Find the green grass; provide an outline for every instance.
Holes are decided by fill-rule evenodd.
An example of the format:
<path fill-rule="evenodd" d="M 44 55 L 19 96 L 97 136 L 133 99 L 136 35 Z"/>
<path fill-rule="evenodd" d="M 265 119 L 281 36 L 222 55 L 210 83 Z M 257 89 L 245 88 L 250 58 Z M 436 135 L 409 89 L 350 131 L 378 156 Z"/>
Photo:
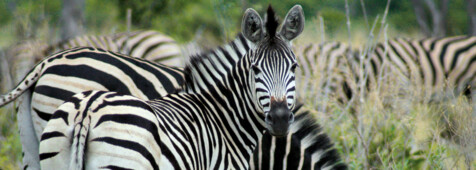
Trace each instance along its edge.
<path fill-rule="evenodd" d="M 21 157 L 21 145 L 19 137 L 18 128 L 16 121 L 16 114 L 10 109 L 4 107 L 0 109 L 0 169 L 6 170 L 15 169 L 20 169 Z"/>

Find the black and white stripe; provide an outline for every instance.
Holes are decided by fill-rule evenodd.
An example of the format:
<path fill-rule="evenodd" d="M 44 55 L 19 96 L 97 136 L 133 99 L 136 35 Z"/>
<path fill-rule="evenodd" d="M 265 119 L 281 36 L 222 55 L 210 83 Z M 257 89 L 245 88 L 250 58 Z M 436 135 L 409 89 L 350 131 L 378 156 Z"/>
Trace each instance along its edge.
<path fill-rule="evenodd" d="M 476 60 L 476 37 L 460 36 L 455 37 L 431 38 L 416 40 L 412 39 L 398 38 L 377 44 L 362 60 L 360 56 L 364 52 L 354 52 L 350 56 L 348 51 L 341 48 L 332 48 L 332 52 L 321 54 L 320 50 L 325 49 L 326 44 L 322 45 L 312 45 L 301 48 L 297 47 L 297 55 L 303 65 L 303 69 L 305 80 L 301 82 L 305 85 L 314 84 L 318 81 L 318 88 L 323 88 L 330 82 L 332 92 L 340 99 L 345 102 L 349 101 L 352 97 L 359 96 L 361 90 L 368 91 L 374 91 L 382 81 L 381 78 L 390 76 L 399 80 L 408 85 L 420 89 L 421 95 L 423 100 L 431 99 L 436 93 L 445 92 L 450 92 L 456 94 L 467 93 L 469 90 L 473 99 L 476 92 L 476 65 L 472 63 Z M 312 77 L 314 73 L 326 73 L 327 75 L 323 77 L 331 80 L 325 80 L 319 77 Z M 345 44 L 337 43 L 336 47 L 345 47 Z M 338 70 L 328 74 L 328 69 Z M 311 77 L 311 81 L 305 81 Z"/>
<path fill-rule="evenodd" d="M 51 45 L 37 41 L 26 41 L 12 47 L 7 50 L 7 55 L 11 56 L 13 63 L 15 81 L 19 82 L 23 81 L 23 77 L 34 64 L 42 61 L 44 57 L 66 49 L 81 47 L 92 47 L 109 51 L 122 53 L 130 56 L 152 60 L 156 62 L 163 63 L 174 66 L 184 66 L 184 59 L 180 52 L 182 49 L 173 39 L 157 31 L 148 30 L 148 31 L 125 32 L 110 35 L 86 36 L 79 36 Z M 55 108 L 74 93 L 66 93 L 60 90 L 69 89 L 76 92 L 82 90 L 101 90 L 102 84 L 86 85 L 83 87 L 76 86 L 72 87 L 64 86 L 57 89 L 47 89 L 49 94 L 64 94 L 61 98 L 42 98 L 42 100 L 32 100 L 31 94 L 26 94 L 20 97 L 17 106 L 21 140 L 22 142 L 29 141 L 37 141 L 29 146 L 38 146 L 38 138 L 45 123 L 37 123 L 43 121 L 53 113 L 48 112 L 43 109 L 37 109 L 37 112 L 30 112 L 30 107 L 35 106 L 38 108 Z M 32 159 L 37 159 L 36 148 L 29 149 L 28 146 L 22 145 L 23 155 L 23 167 L 37 167 L 28 162 Z M 105 74 L 96 76 L 97 79 L 107 79 L 110 75 Z M 131 94 L 141 93 L 141 91 L 148 91 L 142 87 L 134 92 L 126 93 Z M 42 112 L 43 117 L 30 116 Z M 57 80 L 51 81 L 43 81 L 43 83 L 55 83 Z M 107 68 L 98 70 L 101 72 L 107 72 Z M 60 81 L 67 83 L 70 79 L 64 79 Z M 34 136 L 33 131 L 36 131 L 36 136 Z M 42 128 L 36 128 L 33 130 L 33 126 Z M 121 82 L 126 84 L 131 82 Z M 165 94 L 161 92 L 160 96 Z M 71 83 L 78 83 L 76 82 L 68 82 Z M 39 90 L 45 90 L 44 88 Z M 142 97 L 143 95 L 137 96 Z"/>
<path fill-rule="evenodd" d="M 320 126 L 316 122 L 315 118 L 307 111 L 301 111 L 296 113 L 295 122 L 290 128 L 290 134 L 281 138 L 273 136 L 268 133 L 265 133 L 253 153 L 250 164 L 250 169 L 277 169 L 297 170 L 306 169 L 325 169 L 326 167 L 330 169 L 347 169 L 346 165 L 342 162 L 340 162 L 340 156 L 336 149 L 334 149 L 331 141 L 327 135 L 322 131 Z"/>
<path fill-rule="evenodd" d="M 211 55 L 206 55 L 192 59 L 191 65 L 186 70 L 186 77 L 185 92 L 178 94 L 173 94 L 161 99 L 149 101 L 147 106 L 142 100 L 128 96 L 96 91 L 79 94 L 71 100 L 79 104 L 62 105 L 55 115 L 64 119 L 52 119 L 45 130 L 41 145 L 42 159 L 42 165 L 47 166 L 62 163 L 66 168 L 69 163 L 62 161 L 65 156 L 69 156 L 71 150 L 73 157 L 68 157 L 72 164 L 68 167 L 81 168 L 84 162 L 86 168 L 108 168 L 145 167 L 149 168 L 158 167 L 172 167 L 184 169 L 201 169 L 214 167 L 222 169 L 231 167 L 240 168 L 247 168 L 251 152 L 265 128 L 276 134 L 287 133 L 287 127 L 272 124 L 277 121 L 277 117 L 272 117 L 276 112 L 273 102 L 284 99 L 284 107 L 294 108 L 294 84 L 293 67 L 295 63 L 295 58 L 287 45 L 278 45 L 286 41 L 279 37 L 274 36 L 255 39 L 244 31 L 248 38 L 259 42 L 256 50 L 252 49 L 229 70 L 225 68 Z M 64 125 L 76 127 L 73 134 L 66 132 L 54 122 L 59 122 Z M 53 144 L 56 139 L 65 141 L 63 147 L 57 147 Z M 131 121 L 131 117 L 139 118 L 144 114 L 150 117 L 139 121 Z M 257 17 L 256 11 L 248 10 L 244 17 L 251 15 Z M 303 22 L 302 13 L 291 13 L 291 17 L 298 14 L 297 19 Z M 281 31 L 280 35 L 286 38 L 291 39 L 295 37 Z M 131 134 L 137 134 L 143 138 L 132 137 Z M 302 10 L 299 5 L 291 10 Z M 283 30 L 290 28 L 285 22 Z M 262 53 L 260 49 L 265 49 L 269 52 Z M 275 127 L 286 127 L 284 131 Z M 280 64 L 270 65 L 272 61 Z M 267 95 L 258 93 L 268 91 Z M 326 163 L 325 167 L 335 165 Z M 73 146 L 68 142 L 73 139 Z M 61 153 L 57 148 L 64 148 Z M 81 160 L 86 155 L 87 160 Z M 251 24 L 245 20 L 244 24 Z M 271 79 L 275 81 L 261 81 Z M 271 46 L 276 48 L 265 48 Z"/>
<path fill-rule="evenodd" d="M 348 68 L 349 68 L 348 59 L 352 57 L 352 50 L 345 44 L 338 42 L 324 42 L 322 43 L 312 43 L 302 46 L 294 46 L 299 63 L 301 66 L 297 72 L 298 86 L 300 90 L 298 93 L 300 99 L 313 101 L 317 100 L 312 96 L 331 98 L 335 98 L 345 104 L 349 98 L 345 92 L 346 91 L 343 87 L 343 84 L 350 79 L 346 77 Z M 304 94 L 312 94 L 307 96 Z"/>
<path fill-rule="evenodd" d="M 151 30 L 146 30 L 144 31 L 126 32 L 109 35 L 89 36 L 81 36 L 63 41 L 51 46 L 45 51 L 44 56 L 67 49 L 78 47 L 93 47 L 115 52 L 134 57 L 142 58 L 151 61 L 172 66 L 183 67 L 184 65 L 184 59 L 181 53 L 181 47 L 170 37 L 159 32 Z"/>
<path fill-rule="evenodd" d="M 406 77 L 408 81 L 422 86 L 431 93 L 435 92 L 444 88 L 456 89 L 457 92 L 461 92 L 469 86 L 474 89 L 476 85 L 476 67 L 473 63 L 476 58 L 476 37 L 456 36 L 457 37 L 431 38 L 419 40 L 404 39 L 400 38 L 388 41 L 388 44 L 382 43 L 378 44 L 375 50 L 370 56 L 370 62 L 365 64 L 370 67 L 366 71 L 369 75 L 369 82 L 375 84 L 379 81 L 375 79 L 378 75 L 385 60 L 402 75 Z"/>
<path fill-rule="evenodd" d="M 45 59 L 35 66 L 29 74 L 8 94 L 2 97 L 0 105 L 4 105 L 18 97 L 24 92 L 26 96 L 21 102 L 19 109 L 19 125 L 23 150 L 25 154 L 24 160 L 24 164 L 32 168 L 39 167 L 38 153 L 39 137 L 55 109 L 74 94 L 88 90 L 100 90 L 115 91 L 119 93 L 133 95 L 145 99 L 154 99 L 176 91 L 183 83 L 182 71 L 176 68 L 153 63 L 142 59 L 128 57 L 115 53 L 88 47 L 82 47 L 63 51 L 53 55 Z"/>

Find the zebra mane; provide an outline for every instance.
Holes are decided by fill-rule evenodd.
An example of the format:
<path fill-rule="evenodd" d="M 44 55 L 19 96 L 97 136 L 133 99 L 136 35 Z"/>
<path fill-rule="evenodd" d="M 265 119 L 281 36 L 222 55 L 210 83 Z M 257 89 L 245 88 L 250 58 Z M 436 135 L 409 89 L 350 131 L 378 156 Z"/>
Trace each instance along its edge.
<path fill-rule="evenodd" d="M 278 19 L 275 12 L 272 7 L 273 6 L 269 5 L 267 11 L 266 19 L 265 24 L 265 28 L 270 37 L 274 37 L 276 36 L 276 32 L 279 25 Z"/>
<path fill-rule="evenodd" d="M 223 83 L 223 80 L 226 75 L 237 62 L 237 61 L 243 57 L 250 47 L 251 44 L 240 32 L 235 39 L 229 43 L 198 54 L 195 54 L 189 57 L 189 60 L 184 69 L 183 73 L 184 79 L 184 83 L 182 87 L 183 91 L 197 90 L 197 86 L 198 87 L 202 85 L 209 84 Z"/>

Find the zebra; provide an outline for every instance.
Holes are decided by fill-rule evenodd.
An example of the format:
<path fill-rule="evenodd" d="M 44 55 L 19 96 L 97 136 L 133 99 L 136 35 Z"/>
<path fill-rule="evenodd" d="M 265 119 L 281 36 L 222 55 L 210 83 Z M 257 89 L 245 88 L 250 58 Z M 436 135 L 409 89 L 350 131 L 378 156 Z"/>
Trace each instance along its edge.
<path fill-rule="evenodd" d="M 183 55 L 180 53 L 187 49 L 178 46 L 176 42 L 171 38 L 159 32 L 151 30 L 126 32 L 109 35 L 90 36 L 79 36 L 51 45 L 38 41 L 26 41 L 7 50 L 7 56 L 12 56 L 13 62 L 13 68 L 17 68 L 14 75 L 15 82 L 19 82 L 24 81 L 22 75 L 28 74 L 28 68 L 36 63 L 41 62 L 44 57 L 62 50 L 78 47 L 93 47 L 111 51 L 118 52 L 131 56 L 141 58 L 174 66 L 183 66 Z M 55 103 L 46 103 L 50 106 L 41 106 L 46 102 L 37 102 L 30 97 L 35 97 L 30 94 L 26 94 L 21 97 L 16 108 L 18 112 L 19 119 L 19 124 L 27 127 L 19 129 L 29 129 L 31 130 L 21 132 L 22 141 L 37 141 L 28 146 L 22 144 L 24 168 L 28 166 L 24 163 L 30 162 L 29 160 L 37 158 L 37 148 L 28 149 L 32 146 L 38 146 L 38 141 L 42 130 L 53 110 L 46 111 L 40 108 L 55 108 L 74 93 L 69 93 L 59 98 L 51 95 L 56 93 L 51 92 L 46 95 L 46 101 L 50 101 L 56 99 Z M 29 116 L 38 114 L 35 112 L 30 112 L 30 106 L 37 106 L 38 110 L 43 110 L 43 117 L 33 116 L 33 121 Z M 93 85 L 90 83 L 82 90 L 104 89 L 103 84 Z M 56 89 L 77 92 L 79 92 L 77 85 L 74 90 L 67 87 L 60 87 L 52 85 Z M 142 97 L 138 92 L 145 92 L 147 88 L 141 87 L 130 94 Z M 168 76 L 172 82 L 182 82 L 181 78 Z M 67 82 L 71 80 L 71 83 L 78 83 L 75 79 L 63 79 Z M 165 94 L 163 91 L 151 96 L 162 96 Z M 103 75 L 102 78 L 107 79 L 114 76 Z M 201 50 L 197 48 L 192 52 L 198 52 Z M 163 70 L 159 68 L 159 72 L 167 71 L 167 69 Z M 43 122 L 35 125 L 31 125 L 35 122 Z M 177 72 L 181 72 L 181 70 L 173 69 Z M 180 83 L 176 84 L 174 86 L 179 87 Z M 53 97 L 54 99 L 49 100 L 48 97 Z M 156 86 L 162 86 L 160 83 Z M 155 88 L 151 85 L 149 88 Z M 40 83 L 47 81 L 40 81 Z"/>
<path fill-rule="evenodd" d="M 182 49 L 175 41 L 175 40 L 168 36 L 159 32 L 152 30 L 142 30 L 144 31 L 125 32 L 108 35 L 90 36 L 92 35 L 83 36 L 79 36 L 71 39 L 67 39 L 58 43 L 48 46 L 40 56 L 46 56 L 62 50 L 77 47 L 93 47 L 120 53 L 129 56 L 141 58 L 170 66 L 183 67 L 184 65 L 184 59 L 181 53 Z"/>
<path fill-rule="evenodd" d="M 337 73 L 333 72 L 331 76 L 327 71 L 321 71 L 326 73 L 328 77 L 332 77 L 332 80 L 319 84 L 318 87 L 322 88 L 329 82 L 331 93 L 338 96 L 339 100 L 345 103 L 360 95 L 361 90 L 365 92 L 372 91 L 376 89 L 382 76 L 386 74 L 390 74 L 402 80 L 406 84 L 413 85 L 421 90 L 423 98 L 420 100 L 434 100 L 434 96 L 439 92 L 448 91 L 454 94 L 464 94 L 471 98 L 475 98 L 476 90 L 476 67 L 473 66 L 473 61 L 476 57 L 476 37 L 466 36 L 455 36 L 451 37 L 417 39 L 397 38 L 378 43 L 370 51 L 364 61 L 359 57 L 362 52 L 350 50 L 344 43 L 335 43 L 313 44 L 302 47 L 297 47 L 297 56 L 303 66 L 304 84 L 309 84 L 314 82 L 307 80 L 312 74 L 318 72 L 322 69 L 337 68 Z M 393 72 L 391 73 L 387 72 L 383 67 L 389 67 Z M 332 49 L 330 52 L 322 53 L 326 49 Z M 325 46 L 333 46 L 337 48 L 330 48 Z M 319 61 L 327 61 L 324 64 Z"/>
<path fill-rule="evenodd" d="M 368 65 L 369 81 L 375 85 L 378 80 L 375 79 L 378 75 L 384 60 L 388 60 L 392 67 L 409 80 L 427 89 L 429 93 L 434 93 L 445 88 L 450 88 L 455 90 L 455 92 L 460 93 L 470 87 L 470 90 L 474 92 L 476 85 L 476 67 L 473 66 L 473 61 L 476 57 L 476 37 L 462 36 L 453 36 L 455 37 L 433 38 L 429 38 L 418 40 L 399 38 L 387 42 L 388 45 L 382 43 L 378 43 L 373 53 L 371 53 Z"/>
<path fill-rule="evenodd" d="M 122 94 L 128 94 L 137 96 L 143 99 L 151 99 L 158 98 L 167 94 L 176 92 L 180 88 L 183 83 L 183 74 L 181 69 L 153 63 L 142 59 L 130 57 L 116 53 L 90 47 L 79 47 L 59 52 L 48 57 L 43 60 L 35 66 L 15 88 L 1 99 L 0 106 L 2 106 L 22 95 L 18 105 L 18 121 L 23 151 L 24 155 L 23 162 L 25 168 L 39 169 L 38 149 L 40 137 L 43 130 L 55 109 L 67 99 L 77 93 L 88 90 L 102 90 L 115 91 Z"/>
<path fill-rule="evenodd" d="M 181 47 L 171 38 L 159 32 L 151 30 L 143 30 L 145 31 L 126 32 L 107 35 L 89 35 L 79 36 L 50 45 L 44 42 L 31 40 L 22 42 L 7 49 L 6 54 L 10 59 L 13 64 L 12 68 L 16 68 L 13 75 L 17 75 L 14 80 L 20 81 L 27 72 L 30 67 L 39 62 L 45 57 L 60 51 L 77 47 L 92 47 L 99 48 L 110 51 L 117 52 L 130 56 L 147 59 L 156 62 L 172 66 L 180 67 L 184 67 L 184 57 L 181 52 L 188 52 L 190 44 L 185 47 Z M 200 52 L 200 48 L 194 48 L 192 52 Z"/>
<path fill-rule="evenodd" d="M 273 136 L 268 133 L 265 133 L 257 145 L 251 158 L 250 159 L 250 169 L 286 169 L 290 170 L 294 169 L 298 170 L 305 169 L 322 169 L 328 165 L 333 165 L 331 169 L 347 169 L 346 165 L 341 161 L 338 152 L 333 146 L 329 138 L 326 133 L 322 132 L 321 128 L 309 111 L 303 109 L 295 108 L 296 117 L 295 118 L 295 122 L 291 125 L 289 134 L 284 137 L 277 137 Z"/>
<path fill-rule="evenodd" d="M 245 38 L 257 44 L 256 49 L 252 48 L 228 70 L 220 65 L 219 59 L 204 55 L 193 58 L 185 70 L 185 90 L 177 94 L 171 94 L 163 98 L 149 101 L 142 100 L 128 95 L 122 95 L 115 92 L 88 91 L 77 95 L 68 102 L 60 106 L 53 116 L 60 119 L 52 119 L 45 128 L 40 146 L 41 164 L 47 168 L 83 168 L 83 163 L 86 168 L 123 168 L 128 167 L 155 168 L 162 167 L 188 169 L 201 169 L 214 167 L 222 169 L 228 167 L 247 168 L 251 152 L 265 129 L 271 134 L 279 136 L 286 135 L 294 116 L 291 111 L 295 104 L 294 97 L 294 69 L 298 66 L 288 43 L 302 32 L 304 22 L 302 8 L 298 5 L 291 9 L 280 32 L 276 34 L 277 24 L 271 6 L 268 11 L 268 15 L 271 19 L 266 22 L 265 31 L 260 17 L 252 8 L 245 12 L 242 28 Z M 132 138 L 126 134 L 138 134 Z M 109 136 L 101 131 L 107 129 Z M 331 166 L 335 165 L 326 163 L 322 166 Z M 113 126 L 123 122 L 123 126 Z M 93 147 L 95 152 L 88 152 Z M 134 159 L 142 156 L 145 159 Z M 194 151 L 209 151 L 199 153 Z M 109 152 L 116 150 L 120 153 Z"/>
<path fill-rule="evenodd" d="M 352 57 L 353 53 L 352 49 L 344 43 L 336 42 L 325 42 L 321 43 L 310 43 L 306 45 L 297 45 L 293 46 L 295 52 L 301 67 L 297 72 L 298 87 L 300 88 L 299 94 L 309 94 L 324 93 L 316 96 L 321 97 L 326 97 L 330 98 L 334 97 L 342 103 L 347 103 L 350 97 L 346 88 L 348 87 L 347 82 L 349 79 L 346 75 L 349 67 L 348 60 Z M 302 100 L 308 100 L 312 101 L 316 98 L 311 99 L 301 95 L 298 97 Z"/>
<path fill-rule="evenodd" d="M 92 38 L 86 39 L 88 38 L 82 39 L 77 39 L 74 41 L 70 41 L 73 42 L 68 44 L 71 46 L 72 46 L 83 43 L 83 44 L 87 44 L 97 46 L 102 47 L 100 43 L 95 43 L 97 42 L 101 42 L 96 40 L 94 41 L 91 40 L 96 39 L 101 39 L 97 37 L 94 38 Z M 91 88 L 94 86 L 90 84 L 89 83 L 89 88 L 91 89 L 81 89 L 84 90 L 99 89 L 99 90 L 103 89 L 101 87 L 95 88 Z M 138 89 L 144 92 L 148 90 L 143 88 L 142 89 Z M 219 51 L 214 54 L 221 54 L 221 52 Z M 75 83 L 76 80 L 73 79 L 72 83 Z M 68 48 L 68 46 L 64 46 L 63 48 Z M 234 60 L 237 58 L 236 56 L 232 59 Z M 69 89 L 65 89 L 63 90 L 70 91 Z M 71 79 L 67 79 L 63 81 L 67 81 Z M 265 152 L 269 153 L 269 151 L 262 151 Z M 243 41 L 243 43 L 248 43 L 245 41 Z M 59 88 L 65 88 L 63 87 L 56 87 Z M 239 53 L 243 53 L 243 49 L 242 51 Z M 140 98 L 140 94 L 135 96 L 139 96 Z M 232 64 L 228 64 L 227 66 L 231 65 Z M 104 77 L 102 78 L 106 78 L 108 77 Z M 63 100 L 61 99 L 61 101 L 65 101 Z M 57 103 L 61 103 L 63 102 L 59 102 Z M 41 129 L 43 128 L 41 125 Z M 111 46 L 107 47 L 110 48 Z M 102 43 L 105 44 L 107 44 L 106 43 Z M 238 46 L 242 47 L 239 45 L 238 45 Z M 247 45 L 243 46 L 246 47 L 246 46 Z M 53 107 L 56 108 L 56 106 Z M 36 135 L 39 136 L 39 134 Z M 292 144 L 290 143 L 289 143 L 290 145 Z M 92 42 L 87 42 L 90 41 Z M 114 50 L 116 49 L 111 49 Z M 70 95 L 65 95 L 68 96 Z M 44 112 L 47 113 L 49 112 Z M 45 116 L 48 117 L 50 116 Z M 265 137 L 267 136 L 266 134 Z M 104 42 L 104 40 L 102 41 Z M 78 89 L 77 91 L 79 91 Z M 20 113 L 19 115 L 21 115 Z M 37 116 L 36 118 L 38 118 Z M 23 139 L 22 141 L 24 141 Z M 23 148 L 25 148 L 24 146 Z"/>

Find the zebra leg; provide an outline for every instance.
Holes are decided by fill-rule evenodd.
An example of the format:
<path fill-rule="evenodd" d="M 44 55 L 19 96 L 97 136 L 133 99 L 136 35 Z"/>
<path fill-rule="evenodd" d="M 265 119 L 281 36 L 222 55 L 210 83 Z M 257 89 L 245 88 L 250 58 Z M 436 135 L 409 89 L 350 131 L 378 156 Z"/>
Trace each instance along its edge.
<path fill-rule="evenodd" d="M 158 127 L 157 117 L 151 108 L 144 101 L 132 96 L 126 95 L 120 95 L 114 92 L 94 91 L 87 91 L 75 95 L 62 105 L 56 110 L 45 128 L 41 137 L 40 148 L 40 159 L 42 169 L 158 169 L 162 164 L 158 165 L 157 162 L 163 162 L 160 149 L 157 142 L 160 138 L 154 137 L 155 131 L 150 131 L 137 127 L 141 126 L 150 127 Z M 149 159 L 140 159 L 145 154 Z M 129 140 L 134 138 L 134 142 Z"/>
<path fill-rule="evenodd" d="M 30 98 L 31 94 L 31 90 L 27 90 L 23 95 L 19 97 L 17 118 L 20 134 L 20 138 L 22 146 L 23 157 L 22 164 L 23 169 L 31 169 L 33 170 L 40 169 L 38 151 L 39 142 L 35 133 L 33 126 L 32 119 L 30 114 L 30 107 L 31 103 Z"/>
<path fill-rule="evenodd" d="M 62 105 L 58 107 L 57 111 L 53 115 L 45 128 L 43 133 L 41 137 L 41 141 L 39 145 L 40 152 L 39 157 L 42 169 L 72 169 L 69 166 L 71 155 L 71 147 L 72 135 L 73 127 L 71 127 L 75 122 L 69 117 L 76 115 L 77 111 L 74 106 L 79 105 L 79 102 L 72 101 L 74 102 L 66 102 Z M 76 96 L 72 97 L 75 98 Z"/>

